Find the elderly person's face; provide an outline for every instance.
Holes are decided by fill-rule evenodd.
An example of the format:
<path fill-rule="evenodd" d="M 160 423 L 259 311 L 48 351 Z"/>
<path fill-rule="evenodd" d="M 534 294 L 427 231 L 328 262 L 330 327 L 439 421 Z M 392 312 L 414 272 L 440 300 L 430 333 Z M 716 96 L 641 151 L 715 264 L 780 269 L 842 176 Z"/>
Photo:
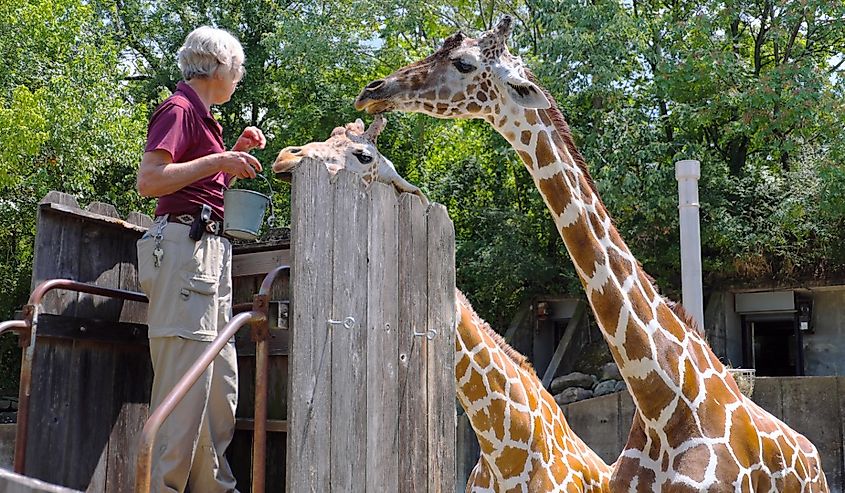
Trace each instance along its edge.
<path fill-rule="evenodd" d="M 232 67 L 221 66 L 215 73 L 212 80 L 217 90 L 216 92 L 219 96 L 215 102 L 217 104 L 221 104 L 229 101 L 232 95 L 236 89 L 238 84 L 242 79 L 245 72 L 244 67 L 242 62 L 235 62 Z"/>

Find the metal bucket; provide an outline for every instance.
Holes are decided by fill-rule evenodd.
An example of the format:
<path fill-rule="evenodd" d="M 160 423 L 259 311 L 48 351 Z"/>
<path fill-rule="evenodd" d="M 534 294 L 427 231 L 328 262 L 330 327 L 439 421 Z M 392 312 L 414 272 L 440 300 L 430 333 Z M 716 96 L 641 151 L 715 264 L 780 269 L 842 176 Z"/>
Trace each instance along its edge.
<path fill-rule="evenodd" d="M 270 208 L 270 224 L 273 220 L 273 208 L 271 198 L 273 191 L 266 177 L 259 174 L 267 183 L 271 197 L 252 190 L 240 189 L 229 189 L 224 192 L 224 212 L 223 231 L 225 235 L 244 240 L 255 240 L 258 236 L 268 204 Z"/>

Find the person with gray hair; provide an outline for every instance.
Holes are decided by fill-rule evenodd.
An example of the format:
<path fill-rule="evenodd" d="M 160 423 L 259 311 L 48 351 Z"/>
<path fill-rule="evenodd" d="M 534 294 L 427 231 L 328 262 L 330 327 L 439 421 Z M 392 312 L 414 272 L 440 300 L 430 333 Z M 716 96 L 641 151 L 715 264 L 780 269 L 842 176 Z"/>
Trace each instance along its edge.
<path fill-rule="evenodd" d="M 229 101 L 244 73 L 244 51 L 237 39 L 227 31 L 206 26 L 191 31 L 176 55 L 184 80 L 178 83 L 175 92 L 156 109 L 149 122 L 147 141 L 137 177 L 137 189 L 142 196 L 158 198 L 154 223 L 137 244 L 139 284 L 149 299 L 147 324 L 154 375 L 150 412 L 154 411 L 231 318 L 232 299 L 231 272 L 232 249 L 229 240 L 221 235 L 224 210 L 223 192 L 235 178 L 254 178 L 261 169 L 259 161 L 247 152 L 265 146 L 266 140 L 260 128 L 246 127 L 230 151 L 225 149 L 221 126 L 211 114 L 210 107 Z M 236 491 L 236 482 L 224 454 L 234 434 L 237 393 L 237 363 L 234 342 L 230 341 L 166 420 L 156 437 L 151 476 L 152 492 L 183 492 L 188 484 L 192 492 L 212 493 Z"/>

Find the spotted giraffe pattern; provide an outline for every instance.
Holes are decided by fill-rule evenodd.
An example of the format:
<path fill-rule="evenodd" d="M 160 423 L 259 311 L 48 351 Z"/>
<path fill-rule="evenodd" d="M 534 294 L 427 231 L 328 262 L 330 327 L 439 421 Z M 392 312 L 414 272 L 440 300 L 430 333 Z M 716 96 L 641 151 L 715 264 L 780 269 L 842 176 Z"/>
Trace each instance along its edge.
<path fill-rule="evenodd" d="M 614 469 L 610 485 L 612 491 L 661 492 L 714 491 L 828 492 L 818 453 L 809 441 L 740 393 L 734 380 L 682 312 L 661 296 L 623 241 L 599 197 L 583 159 L 574 144 L 569 128 L 551 96 L 539 86 L 519 58 L 508 53 L 505 43 L 512 26 L 508 17 L 478 38 L 468 38 L 459 32 L 449 37 L 435 54 L 367 85 L 356 100 L 356 108 L 373 113 L 392 110 L 423 113 L 440 118 L 484 118 L 507 139 L 520 156 L 546 204 L 570 254 L 599 325 L 631 393 L 637 410 L 628 441 Z"/>
<path fill-rule="evenodd" d="M 481 456 L 469 479 L 467 493 L 502 492 L 607 492 L 611 468 L 572 431 L 554 399 L 546 390 L 525 357 L 514 350 L 477 315 L 463 295 L 456 290 L 458 323 L 456 342 L 456 365 L 457 397 L 469 418 L 480 445 Z"/>
<path fill-rule="evenodd" d="M 456 290 L 457 327 L 455 369 L 458 399 L 465 410 L 481 447 L 481 456 L 468 481 L 467 492 L 476 493 L 507 491 L 529 493 L 564 492 L 607 492 L 611 468 L 599 457 L 572 431 L 552 396 L 548 393 L 524 356 L 514 350 L 478 316 L 462 293 Z M 375 146 L 375 137 L 385 124 L 378 119 L 366 133 L 362 122 L 356 122 L 336 129 L 327 141 L 286 148 L 281 151 L 273 168 L 276 172 L 290 170 L 304 157 L 323 160 L 332 175 L 342 168 L 361 174 L 365 182 L 388 181 L 389 176 L 380 176 L 378 162 L 389 161 L 379 153 Z M 367 166 L 368 179 L 357 154 L 365 150 L 375 158 Z"/>

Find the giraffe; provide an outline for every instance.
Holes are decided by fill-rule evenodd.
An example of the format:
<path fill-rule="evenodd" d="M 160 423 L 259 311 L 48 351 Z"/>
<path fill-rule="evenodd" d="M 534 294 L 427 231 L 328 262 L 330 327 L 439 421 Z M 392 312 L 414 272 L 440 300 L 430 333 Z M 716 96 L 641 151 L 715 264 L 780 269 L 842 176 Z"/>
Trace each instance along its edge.
<path fill-rule="evenodd" d="M 763 491 L 828 492 L 817 449 L 807 439 L 739 393 L 736 382 L 696 330 L 689 318 L 661 295 L 623 241 L 599 197 L 584 160 L 575 145 L 568 126 L 550 94 L 537 83 L 532 73 L 505 46 L 512 27 L 511 17 L 504 17 L 493 29 L 474 39 L 458 32 L 448 37 L 435 53 L 366 86 L 355 100 L 356 108 L 373 114 L 391 110 L 417 112 L 440 118 L 481 118 L 489 122 L 514 148 L 525 165 L 548 208 L 577 271 L 600 328 L 634 400 L 636 411 L 627 442 L 614 468 L 610 483 L 611 491 Z"/>
<path fill-rule="evenodd" d="M 466 491 L 470 493 L 517 491 L 536 493 L 577 491 L 587 493 L 607 491 L 611 468 L 574 433 L 551 395 L 545 389 L 527 359 L 507 344 L 474 310 L 464 295 L 456 288 L 456 344 L 455 375 L 458 399 L 468 416 L 481 448 L 481 457 L 470 475 Z M 360 120 L 335 129 L 327 141 L 286 148 L 280 152 L 273 166 L 274 172 L 289 171 L 306 157 L 324 160 L 332 176 L 342 167 L 361 174 L 365 182 L 405 183 L 398 190 L 420 190 L 401 179 L 390 162 L 375 148 L 375 139 L 384 126 L 384 120 L 378 117 L 366 132 Z M 362 152 L 371 159 L 361 160 Z"/>
<path fill-rule="evenodd" d="M 365 128 L 363 121 L 359 119 L 342 127 L 336 127 L 332 132 L 330 138 L 323 142 L 314 142 L 301 146 L 289 146 L 282 149 L 278 155 L 272 167 L 274 173 L 281 173 L 290 171 L 305 157 L 321 160 L 325 163 L 330 174 L 334 175 L 342 168 L 362 176 L 363 181 L 368 185 L 374 181 L 393 185 L 397 191 L 411 193 L 420 197 L 424 204 L 428 204 L 428 200 L 419 188 L 409 183 L 397 173 L 392 162 L 380 153 L 376 147 L 377 138 L 387 124 L 383 116 L 377 116 L 369 128 Z"/>

